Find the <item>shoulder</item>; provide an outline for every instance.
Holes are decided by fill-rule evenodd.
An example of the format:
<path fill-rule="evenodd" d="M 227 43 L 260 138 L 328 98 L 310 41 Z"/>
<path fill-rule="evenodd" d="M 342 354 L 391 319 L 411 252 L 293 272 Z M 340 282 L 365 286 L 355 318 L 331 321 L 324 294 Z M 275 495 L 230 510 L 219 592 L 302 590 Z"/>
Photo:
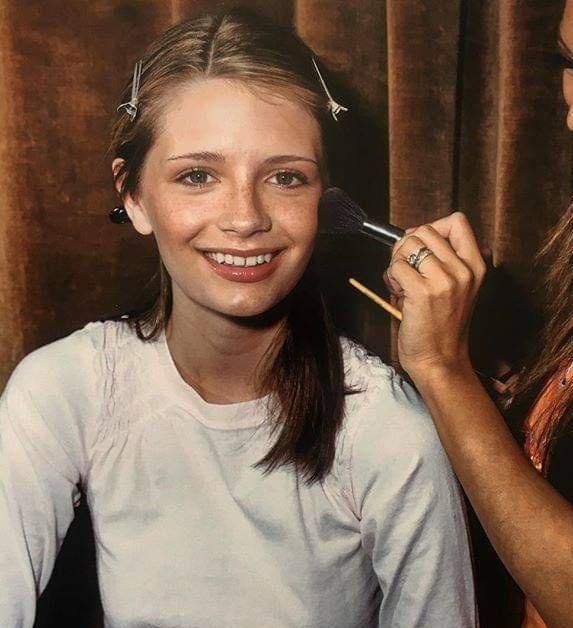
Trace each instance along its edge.
<path fill-rule="evenodd" d="M 406 431 L 412 434 L 414 439 L 433 437 L 435 433 L 432 420 L 422 399 L 413 387 L 392 367 L 386 364 L 377 356 L 370 353 L 362 346 L 344 338 L 343 345 L 346 383 L 354 392 L 347 397 L 346 428 L 356 432 L 365 430 L 383 432 L 388 436 L 397 431 L 404 437 Z"/>
<path fill-rule="evenodd" d="M 349 341 L 343 341 L 348 384 L 360 390 L 347 398 L 347 407 L 339 454 L 339 458 L 346 473 L 346 482 L 356 509 L 360 511 L 360 504 L 365 494 L 377 482 L 382 482 L 390 491 L 392 486 L 398 491 L 400 486 L 417 478 L 424 482 L 445 474 L 450 479 L 454 478 L 449 462 L 441 444 L 431 417 L 422 399 L 412 386 L 393 368 L 367 352 L 364 348 Z"/>
<path fill-rule="evenodd" d="M 7 394 L 13 388 L 20 390 L 32 399 L 40 407 L 46 405 L 51 406 L 55 400 L 91 407 L 102 394 L 107 377 L 107 371 L 119 346 L 129 340 L 131 333 L 125 323 L 115 321 L 89 322 L 82 328 L 64 337 L 36 349 L 23 358 L 12 374 L 6 387 Z"/>
<path fill-rule="evenodd" d="M 125 333 L 121 323 L 109 321 L 89 324 L 69 335 L 39 348 L 27 355 L 14 370 L 2 395 L 0 406 L 0 431 L 7 439 L 10 434 L 26 447 L 31 447 L 34 451 L 62 474 L 72 480 L 78 475 L 83 478 L 87 470 L 91 449 L 98 436 L 99 422 L 109 385 L 108 363 Z"/>
<path fill-rule="evenodd" d="M 61 382 L 71 383 L 75 380 L 82 380 L 87 374 L 92 374 L 98 358 L 102 357 L 110 348 L 110 344 L 116 344 L 121 332 L 118 322 L 111 321 L 92 322 L 64 337 L 42 346 L 34 350 L 23 358 L 14 370 L 10 380 L 28 388 L 48 381 L 52 383 Z"/>

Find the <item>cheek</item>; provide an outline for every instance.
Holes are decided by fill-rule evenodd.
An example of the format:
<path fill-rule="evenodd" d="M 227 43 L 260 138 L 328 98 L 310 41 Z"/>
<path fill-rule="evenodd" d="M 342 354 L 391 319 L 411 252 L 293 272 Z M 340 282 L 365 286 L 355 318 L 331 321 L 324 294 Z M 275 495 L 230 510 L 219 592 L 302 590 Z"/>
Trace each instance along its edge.
<path fill-rule="evenodd" d="M 320 196 L 320 192 L 298 199 L 291 203 L 281 211 L 281 222 L 282 226 L 290 235 L 295 240 L 302 245 L 312 243 L 316 238 L 318 227 L 318 204 Z"/>
<path fill-rule="evenodd" d="M 293 212 L 283 224 L 284 227 L 288 232 L 290 236 L 299 248 L 312 248 L 317 234 L 317 214 L 316 209 L 309 208 L 305 211 Z"/>
<path fill-rule="evenodd" d="M 152 218 L 153 227 L 155 235 L 158 241 L 185 242 L 192 238 L 203 229 L 207 222 L 208 212 L 204 207 L 198 206 L 193 206 L 187 201 L 183 203 L 174 202 L 155 205 Z"/>

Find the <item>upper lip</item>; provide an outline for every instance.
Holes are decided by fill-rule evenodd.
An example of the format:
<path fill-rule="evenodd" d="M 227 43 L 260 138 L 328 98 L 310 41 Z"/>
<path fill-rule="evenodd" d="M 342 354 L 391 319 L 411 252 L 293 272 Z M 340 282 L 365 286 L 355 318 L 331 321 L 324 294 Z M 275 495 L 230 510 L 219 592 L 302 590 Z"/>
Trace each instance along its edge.
<path fill-rule="evenodd" d="M 213 247 L 211 248 L 203 248 L 199 250 L 204 253 L 217 253 L 228 254 L 233 256 L 244 257 L 250 257 L 268 254 L 273 254 L 277 253 L 283 249 L 279 248 L 261 248 L 245 250 L 238 249 L 224 248 L 217 248 Z"/>

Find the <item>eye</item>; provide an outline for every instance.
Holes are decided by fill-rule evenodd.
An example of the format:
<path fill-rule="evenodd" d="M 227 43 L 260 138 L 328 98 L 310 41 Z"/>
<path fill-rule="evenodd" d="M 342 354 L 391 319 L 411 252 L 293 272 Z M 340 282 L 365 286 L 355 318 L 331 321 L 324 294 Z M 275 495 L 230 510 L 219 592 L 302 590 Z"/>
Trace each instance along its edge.
<path fill-rule="evenodd" d="M 186 172 L 179 176 L 176 180 L 185 184 L 198 187 L 202 187 L 215 181 L 216 181 L 215 177 L 207 171 L 203 169 L 199 168 L 194 168 Z"/>
<path fill-rule="evenodd" d="M 295 188 L 304 185 L 308 183 L 308 178 L 303 174 L 299 172 L 283 170 L 272 175 L 269 179 L 270 182 L 281 187 L 288 188 Z"/>

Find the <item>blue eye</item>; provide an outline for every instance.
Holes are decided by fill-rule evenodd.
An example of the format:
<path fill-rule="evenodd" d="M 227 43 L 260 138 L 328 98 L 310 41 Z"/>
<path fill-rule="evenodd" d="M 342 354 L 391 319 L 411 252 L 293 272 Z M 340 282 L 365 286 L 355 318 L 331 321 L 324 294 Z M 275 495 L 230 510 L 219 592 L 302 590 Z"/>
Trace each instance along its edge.
<path fill-rule="evenodd" d="M 185 173 L 178 178 L 178 180 L 186 184 L 199 187 L 212 183 L 215 179 L 210 173 L 205 170 L 198 168 L 196 168 Z"/>
<path fill-rule="evenodd" d="M 270 177 L 269 181 L 275 185 L 286 188 L 296 188 L 309 182 L 307 178 L 304 174 L 297 172 L 284 170 L 286 171 L 281 171 Z"/>

